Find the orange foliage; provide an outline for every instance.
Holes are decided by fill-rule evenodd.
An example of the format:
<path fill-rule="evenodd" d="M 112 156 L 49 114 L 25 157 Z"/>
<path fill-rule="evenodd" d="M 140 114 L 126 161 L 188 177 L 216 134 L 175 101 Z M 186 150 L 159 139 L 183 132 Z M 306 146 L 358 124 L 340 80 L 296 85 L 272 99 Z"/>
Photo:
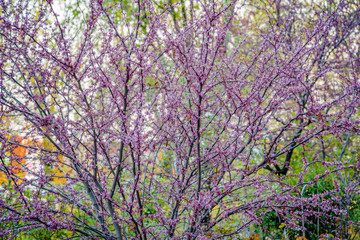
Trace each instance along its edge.
<path fill-rule="evenodd" d="M 308 239 L 304 236 L 300 236 L 295 238 L 297 239 L 295 240 L 306 240 Z"/>
<path fill-rule="evenodd" d="M 8 164 L 8 170 L 10 173 L 22 178 L 25 176 L 25 172 L 21 169 L 23 164 L 25 163 L 25 159 L 23 157 L 25 156 L 26 152 L 26 148 L 21 146 L 16 146 L 14 149 L 9 151 L 8 154 L 18 159 L 17 161 L 13 160 L 10 161 L 12 162 Z M 1 171 L 0 172 L 0 184 L 7 182 L 8 182 L 8 180 L 5 173 Z M 29 140 L 16 138 L 14 139 L 16 142 L 20 142 L 21 145 L 27 145 L 28 141 Z"/>
<path fill-rule="evenodd" d="M 25 164 L 25 160 L 24 156 L 26 155 L 26 148 L 22 146 L 17 146 L 8 152 L 8 156 L 9 155 L 17 159 L 18 160 L 11 160 L 11 162 L 7 164 L 10 173 L 22 178 L 27 174 L 22 170 L 22 165 Z M 59 167 L 45 167 L 48 174 L 55 175 L 52 179 L 52 182 L 56 184 L 62 184 L 66 183 L 66 179 L 62 177 L 66 174 L 59 168 L 65 168 L 63 165 L 63 155 L 57 156 L 59 163 Z M 13 141 L 19 142 L 20 145 L 28 146 L 29 145 L 36 145 L 34 142 L 28 139 L 22 139 L 18 137 L 13 137 Z M 52 144 L 46 139 L 40 143 L 44 149 L 49 150 L 54 150 Z M 9 183 L 5 172 L 0 171 L 0 185 L 4 183 Z M 9 140 L 12 137 L 8 136 Z"/>
<path fill-rule="evenodd" d="M 259 238 L 260 235 L 258 234 L 252 233 L 250 237 L 248 238 L 244 238 L 247 240 L 260 240 L 260 236 Z"/>

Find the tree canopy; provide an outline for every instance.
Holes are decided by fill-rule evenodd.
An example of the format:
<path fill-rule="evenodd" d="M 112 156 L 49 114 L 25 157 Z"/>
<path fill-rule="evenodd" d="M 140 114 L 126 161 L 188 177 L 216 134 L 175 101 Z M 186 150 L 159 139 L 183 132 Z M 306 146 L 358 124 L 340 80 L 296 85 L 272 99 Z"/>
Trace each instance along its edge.
<path fill-rule="evenodd" d="M 134 1 L 88 0 L 67 1 L 43 0 L 14 1 L 0 0 L 0 237 L 32 239 L 225 239 L 255 239 L 260 237 L 299 239 L 349 239 L 358 237 L 359 227 L 358 201 L 359 185 L 360 77 L 360 5 L 354 0 L 300 1 L 296 0 L 174 0 L 162 1 L 138 0 Z"/>

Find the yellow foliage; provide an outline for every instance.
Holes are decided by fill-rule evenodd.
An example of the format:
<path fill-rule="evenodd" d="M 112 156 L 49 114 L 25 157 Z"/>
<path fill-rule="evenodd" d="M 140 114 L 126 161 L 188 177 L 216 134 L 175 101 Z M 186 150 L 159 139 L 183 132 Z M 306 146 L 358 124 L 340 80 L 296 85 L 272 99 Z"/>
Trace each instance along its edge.
<path fill-rule="evenodd" d="M 163 154 L 164 156 L 163 151 L 161 151 L 158 153 L 158 157 L 162 162 L 163 158 Z"/>
<path fill-rule="evenodd" d="M 37 11 L 35 18 L 35 20 L 39 20 L 38 19 L 40 12 L 41 11 Z"/>
<path fill-rule="evenodd" d="M 62 155 L 58 155 L 57 158 L 58 162 L 58 166 L 52 167 L 53 168 L 47 167 L 45 168 L 49 174 L 54 175 L 53 179 L 52 177 L 52 182 L 56 184 L 65 184 L 66 182 L 66 178 L 64 178 L 65 174 L 65 172 L 70 171 L 63 163 L 63 157 Z M 54 146 L 50 141 L 48 138 L 44 138 L 42 144 L 43 148 L 47 150 L 52 151 L 56 150 Z"/>

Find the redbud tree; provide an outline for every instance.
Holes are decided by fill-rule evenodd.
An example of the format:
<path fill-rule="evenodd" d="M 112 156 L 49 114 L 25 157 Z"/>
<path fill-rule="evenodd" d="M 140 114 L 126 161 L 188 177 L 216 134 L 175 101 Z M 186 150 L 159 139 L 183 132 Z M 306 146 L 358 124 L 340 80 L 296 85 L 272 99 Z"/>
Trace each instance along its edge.
<path fill-rule="evenodd" d="M 352 0 L 297 1 L 273 0 L 263 1 L 212 1 L 204 0 L 160 1 L 156 0 L 116 1 L 88 0 L 72 2 L 50 0 L 26 1 L 1 0 L 0 35 L 0 101 L 1 113 L 0 152 L 0 171 L 7 179 L 0 185 L 0 236 L 12 238 L 40 229 L 64 233 L 63 239 L 224 239 L 233 235 L 245 237 L 251 228 L 261 225 L 266 215 L 273 212 L 287 230 L 297 231 L 302 236 L 313 234 L 319 238 L 319 224 L 334 224 L 334 232 L 340 225 L 347 235 L 350 227 L 355 230 L 359 223 L 352 220 L 351 215 L 359 188 L 358 148 L 360 80 L 359 36 L 360 6 Z M 312 233 L 304 222 L 317 221 L 317 232 Z M 332 185 L 327 190 L 307 191 L 325 183 Z M 20 147 L 27 149 L 25 156 L 19 156 L 15 150 Z M 270 229 L 263 228 L 263 236 Z"/>

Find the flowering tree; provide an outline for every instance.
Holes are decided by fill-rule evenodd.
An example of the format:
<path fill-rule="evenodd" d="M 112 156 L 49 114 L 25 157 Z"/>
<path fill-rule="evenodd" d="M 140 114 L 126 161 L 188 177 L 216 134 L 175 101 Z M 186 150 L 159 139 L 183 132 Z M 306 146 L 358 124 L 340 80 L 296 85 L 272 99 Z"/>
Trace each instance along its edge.
<path fill-rule="evenodd" d="M 2 129 L 0 136 L 0 170 L 6 175 L 9 184 L 0 186 L 0 236 L 16 237 L 18 233 L 41 229 L 63 231 L 65 238 L 112 239 L 223 239 L 227 236 L 239 235 L 250 226 L 260 224 L 265 215 L 273 211 L 288 229 L 297 229 L 304 237 L 307 232 L 304 222 L 312 217 L 322 221 L 341 221 L 354 227 L 358 224 L 349 220 L 347 210 L 359 190 L 357 146 L 359 126 L 359 23 L 360 19 L 359 6 L 351 0 L 314 2 L 280 1 L 257 2 L 243 1 L 171 1 L 167 4 L 159 1 L 140 0 L 130 3 L 97 0 L 80 2 L 71 16 L 57 10 L 55 1 L 21 1 L 1 0 L 0 34 L 1 66 L 0 98 Z M 315 186 L 326 178 L 335 185 L 329 190 L 304 196 L 305 189 Z M 11 169 L 11 162 L 17 162 L 25 174 L 20 176 Z M 26 148 L 26 156 L 10 153 L 19 146 Z M 31 139 L 31 144 L 23 145 L 21 139 Z"/>

